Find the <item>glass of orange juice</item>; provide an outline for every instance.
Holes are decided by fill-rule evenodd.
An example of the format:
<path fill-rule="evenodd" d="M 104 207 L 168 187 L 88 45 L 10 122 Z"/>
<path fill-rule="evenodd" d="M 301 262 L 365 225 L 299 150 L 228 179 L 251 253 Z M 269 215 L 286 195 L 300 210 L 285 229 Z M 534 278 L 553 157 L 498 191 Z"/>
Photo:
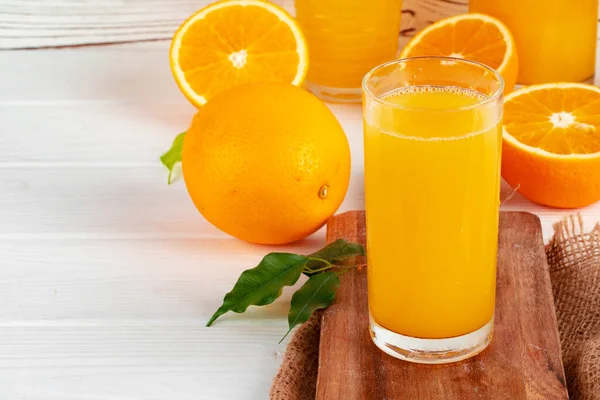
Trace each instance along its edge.
<path fill-rule="evenodd" d="M 306 83 L 307 88 L 322 99 L 337 102 L 361 102 L 361 81 L 365 73 L 377 65 L 396 58 L 401 15 L 401 0 L 295 0 L 296 17 L 305 35 L 308 45 L 310 63 Z"/>
<path fill-rule="evenodd" d="M 474 61 L 441 57 L 422 57 L 397 60 L 379 66 L 369 72 L 363 80 L 363 102 L 365 161 L 365 188 L 368 266 L 368 295 L 371 337 L 377 346 L 390 355 L 414 362 L 436 364 L 461 360 L 481 352 L 491 341 L 493 329 L 499 206 L 503 80 L 493 69 Z"/>
<path fill-rule="evenodd" d="M 597 35 L 596 37 L 598 18 L 598 0 L 470 0 L 469 10 L 494 16 L 506 24 L 513 34 L 516 44 L 519 60 L 519 70 L 518 83 L 529 84 L 563 81 L 572 82 L 584 81 L 594 76 Z"/>

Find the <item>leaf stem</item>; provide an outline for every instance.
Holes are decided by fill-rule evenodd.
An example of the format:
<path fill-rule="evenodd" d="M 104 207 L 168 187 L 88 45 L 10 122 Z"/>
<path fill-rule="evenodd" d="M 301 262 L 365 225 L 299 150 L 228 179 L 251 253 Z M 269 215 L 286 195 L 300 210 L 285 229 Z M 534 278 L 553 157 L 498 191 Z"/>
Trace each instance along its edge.
<path fill-rule="evenodd" d="M 318 258 L 310 258 L 311 261 L 314 261 L 326 264 L 325 266 L 320 268 L 314 269 L 312 269 L 307 266 L 305 266 L 303 272 L 310 274 L 314 274 L 322 272 L 328 270 L 332 268 L 342 269 L 348 271 L 348 270 L 356 268 L 358 265 L 347 266 L 334 264 L 326 260 Z"/>
<path fill-rule="evenodd" d="M 306 266 L 304 268 L 304 272 L 312 274 L 322 272 L 327 270 L 333 267 L 335 267 L 335 265 L 326 260 L 320 258 L 316 258 L 310 257 L 309 259 L 310 261 L 314 261 L 325 264 L 325 266 L 320 268 L 314 269 L 312 269 Z"/>
<path fill-rule="evenodd" d="M 305 267 L 305 272 L 311 273 L 312 274 L 322 272 L 327 270 L 333 267 L 333 265 L 329 265 L 327 266 L 313 270 L 307 267 Z"/>

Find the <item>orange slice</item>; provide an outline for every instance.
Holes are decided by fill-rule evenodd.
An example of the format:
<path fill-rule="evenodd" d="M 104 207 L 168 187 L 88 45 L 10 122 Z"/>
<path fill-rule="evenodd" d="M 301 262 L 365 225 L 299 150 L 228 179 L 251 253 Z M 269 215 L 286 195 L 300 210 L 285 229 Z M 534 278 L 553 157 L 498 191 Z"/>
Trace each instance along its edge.
<path fill-rule="evenodd" d="M 255 82 L 275 82 L 290 83 L 299 87 L 303 82 L 308 68 L 308 56 L 306 43 L 300 28 L 292 17 L 281 8 L 269 2 L 258 0 L 226 0 L 216 2 L 202 9 L 193 15 L 178 29 L 173 38 L 170 53 L 171 68 L 178 85 L 186 97 L 197 107 L 201 106 L 217 94 L 237 85 Z"/>
<path fill-rule="evenodd" d="M 537 203 L 560 208 L 574 208 L 588 205 L 600 200 L 600 88 L 590 85 L 574 83 L 552 83 L 526 87 L 507 95 L 505 99 L 504 118 L 502 175 L 509 184 L 525 197 Z"/>
<path fill-rule="evenodd" d="M 497 70 L 505 81 L 505 93 L 512 91 L 516 82 L 518 70 L 518 59 L 514 40 L 508 28 L 500 21 L 484 14 L 470 13 L 455 16 L 440 20 L 419 32 L 405 47 L 401 53 L 400 58 L 423 56 L 447 56 L 467 59 L 477 61 Z"/>

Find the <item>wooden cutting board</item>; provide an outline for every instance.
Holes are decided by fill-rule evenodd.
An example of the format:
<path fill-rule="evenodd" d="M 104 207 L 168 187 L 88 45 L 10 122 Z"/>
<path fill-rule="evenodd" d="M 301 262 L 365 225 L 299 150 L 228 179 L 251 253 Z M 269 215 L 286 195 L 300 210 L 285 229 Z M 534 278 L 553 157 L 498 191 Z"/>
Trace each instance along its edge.
<path fill-rule="evenodd" d="M 487 349 L 478 356 L 458 363 L 441 365 L 421 365 L 398 360 L 384 353 L 373 344 L 368 334 L 368 320 L 366 268 L 344 274 L 334 304 L 325 311 L 322 320 L 316 400 L 351 400 L 355 399 L 394 400 L 399 399 L 424 400 L 483 399 L 487 400 L 554 399 L 568 399 L 549 275 L 543 244 L 540 221 L 536 215 L 519 212 L 502 212 L 500 218 L 495 329 L 493 341 Z M 365 228 L 364 211 L 351 211 L 332 218 L 328 225 L 327 242 L 340 238 L 365 243 Z"/>

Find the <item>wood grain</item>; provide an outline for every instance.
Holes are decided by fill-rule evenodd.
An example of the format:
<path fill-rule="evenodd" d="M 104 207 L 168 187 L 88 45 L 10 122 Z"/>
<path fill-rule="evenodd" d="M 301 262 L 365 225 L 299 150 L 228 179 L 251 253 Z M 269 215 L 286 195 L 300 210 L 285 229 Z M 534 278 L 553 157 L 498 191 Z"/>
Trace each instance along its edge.
<path fill-rule="evenodd" d="M 64 47 L 97 44 L 107 44 L 164 40 L 170 40 L 177 27 L 193 13 L 215 0 L 81 0 L 77 1 L 67 0 L 46 1 L 42 0 L 5 0 L 0 2 L 0 49 L 28 49 L 46 47 Z M 293 8 L 293 0 L 275 0 L 274 2 L 289 10 Z"/>
<path fill-rule="evenodd" d="M 192 13 L 215 0 L 130 0 L 126 1 L 110 0 L 84 0 L 75 2 L 71 0 L 55 0 L 51 2 L 43 0 L 5 0 L 0 3 L 0 49 L 26 49 L 48 47 L 64 47 L 88 45 L 169 40 L 179 25 Z M 411 36 L 419 29 L 443 17 L 465 12 L 467 7 L 467 0 L 404 0 L 403 5 L 402 36 Z M 294 14 L 294 0 L 272 0 L 293 14 Z"/>
<path fill-rule="evenodd" d="M 451 16 L 468 12 L 468 0 L 403 0 L 403 10 L 401 31 L 401 35 L 410 37 L 423 28 L 440 19 Z"/>
<path fill-rule="evenodd" d="M 541 235 L 541 226 L 538 218 L 530 213 L 502 212 L 500 222 L 495 336 L 490 347 L 478 356 L 459 363 L 437 366 L 413 364 L 392 358 L 375 347 L 368 334 L 368 312 L 366 290 L 366 269 L 344 274 L 334 305 L 325 311 L 322 321 L 317 400 L 351 399 L 462 399 L 508 400 L 567 399 L 567 394 L 550 282 Z M 341 237 L 365 243 L 364 212 L 349 212 L 333 218 L 328 225 L 327 240 L 332 241 Z"/>
<path fill-rule="evenodd" d="M 170 40 L 177 27 L 192 14 L 214 0 L 98 0 L 56 0 L 52 1 L 38 0 L 5 0 L 0 3 L 0 49 L 28 49 L 46 47 L 59 47 L 164 40 Z M 293 0 L 277 0 L 273 2 L 288 8 L 293 8 Z"/>

